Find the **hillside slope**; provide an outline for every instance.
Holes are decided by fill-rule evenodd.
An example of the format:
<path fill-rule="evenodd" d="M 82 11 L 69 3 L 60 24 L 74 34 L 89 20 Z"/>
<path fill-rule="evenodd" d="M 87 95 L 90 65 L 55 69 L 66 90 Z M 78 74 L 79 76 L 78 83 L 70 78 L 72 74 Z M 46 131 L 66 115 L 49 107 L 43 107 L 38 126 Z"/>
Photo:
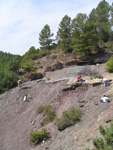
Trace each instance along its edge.
<path fill-rule="evenodd" d="M 90 84 L 83 84 L 79 86 L 73 90 L 64 91 L 62 90 L 69 86 L 67 84 L 69 80 L 75 79 L 75 77 L 79 75 L 83 75 L 83 78 L 89 80 L 89 76 L 99 73 L 108 78 L 113 78 L 113 74 L 106 73 L 104 64 L 101 65 L 91 66 L 83 66 L 66 68 L 62 70 L 58 71 L 52 72 L 47 73 L 45 78 L 42 80 L 29 81 L 25 83 L 19 88 L 17 87 L 5 93 L 0 95 L 0 150 L 24 150 L 22 149 L 29 150 L 41 150 L 45 149 L 54 150 L 81 150 L 86 147 L 92 147 L 92 140 L 94 137 L 99 135 L 98 127 L 100 124 L 107 125 L 106 121 L 108 121 L 112 118 L 113 110 L 113 86 L 112 81 L 110 86 L 105 87 L 101 85 L 94 86 Z M 77 107 L 82 105 L 83 114 L 82 115 L 81 121 L 73 126 L 68 128 L 62 132 L 58 131 L 56 127 L 53 122 L 45 126 L 50 133 L 51 138 L 44 143 L 35 147 L 31 147 L 29 144 L 29 134 L 33 131 L 37 130 L 41 128 L 40 122 L 41 122 L 43 117 L 41 114 L 37 115 L 36 110 L 38 106 L 44 105 L 48 105 L 48 104 L 52 106 L 53 109 L 56 113 L 59 118 L 65 110 L 67 110 L 71 106 Z M 104 94 L 108 95 L 112 101 L 109 103 L 94 105 L 96 101 L 97 103 Z M 26 93 L 31 101 L 28 103 L 23 103 L 23 97 Z M 32 121 L 36 122 L 32 126 Z"/>

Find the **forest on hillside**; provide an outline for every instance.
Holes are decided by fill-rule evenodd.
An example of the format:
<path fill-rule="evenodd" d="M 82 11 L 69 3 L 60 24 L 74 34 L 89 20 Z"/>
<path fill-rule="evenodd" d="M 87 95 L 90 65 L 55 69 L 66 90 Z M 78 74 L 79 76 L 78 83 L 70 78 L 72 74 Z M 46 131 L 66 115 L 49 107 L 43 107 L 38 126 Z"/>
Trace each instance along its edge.
<path fill-rule="evenodd" d="M 88 15 L 84 13 L 79 13 L 72 19 L 67 15 L 64 16 L 61 21 L 58 28 L 56 39 L 53 39 L 53 33 L 51 33 L 51 30 L 49 25 L 47 24 L 44 26 L 39 35 L 39 42 L 41 46 L 40 49 L 43 50 L 50 50 L 54 47 L 56 46 L 60 48 L 63 52 L 67 53 L 80 54 L 85 54 L 89 55 L 93 52 L 105 52 L 104 43 L 109 41 L 113 41 L 113 5 L 111 6 L 110 7 L 109 3 L 104 0 L 100 2 L 96 8 L 93 8 L 89 15 Z"/>
<path fill-rule="evenodd" d="M 88 58 L 94 53 L 103 53 L 109 50 L 110 52 L 113 51 L 113 3 L 111 6 L 107 1 L 103 0 L 102 0 L 95 9 L 94 7 L 88 16 L 86 13 L 79 13 L 74 17 L 76 18 L 71 19 L 71 17 L 67 15 L 64 16 L 59 24 L 59 25 L 56 38 L 53 38 L 54 34 L 52 33 L 49 25 L 47 24 L 44 26 L 39 35 L 39 38 L 40 48 L 36 48 L 32 45 L 27 52 L 22 56 L 17 55 L 13 55 L 9 53 L 5 53 L 1 51 L 0 52 L 0 93 L 5 91 L 13 87 L 17 86 L 17 80 L 20 78 L 19 69 L 22 68 L 26 74 L 30 72 L 34 72 L 35 71 L 34 64 L 34 60 L 42 57 L 47 55 L 48 54 L 53 50 L 57 51 L 57 49 L 59 49 L 64 53 L 68 53 L 74 55 L 72 56 L 83 55 L 88 56 Z M 107 47 L 108 47 L 106 50 L 106 43 L 108 43 Z"/>

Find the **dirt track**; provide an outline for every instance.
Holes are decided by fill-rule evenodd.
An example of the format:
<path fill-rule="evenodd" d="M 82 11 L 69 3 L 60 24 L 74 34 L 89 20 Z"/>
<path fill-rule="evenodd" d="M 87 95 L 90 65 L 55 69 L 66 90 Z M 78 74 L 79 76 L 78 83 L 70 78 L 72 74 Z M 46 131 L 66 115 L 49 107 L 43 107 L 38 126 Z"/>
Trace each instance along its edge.
<path fill-rule="evenodd" d="M 56 72 L 51 73 L 47 73 L 47 77 L 49 77 L 52 82 L 48 83 L 44 81 L 36 82 L 38 81 L 30 81 L 23 84 L 21 88 L 15 88 L 5 93 L 0 95 L 0 150 L 24 150 L 22 149 L 29 150 L 33 149 L 36 150 L 44 150 L 46 146 L 50 150 L 81 150 L 89 145 L 92 148 L 92 139 L 99 134 L 98 131 L 98 127 L 101 123 L 106 125 L 106 120 L 108 120 L 112 117 L 113 111 L 113 102 L 104 104 L 95 105 L 95 102 L 98 102 L 99 100 L 104 94 L 108 93 L 112 101 L 112 86 L 104 87 L 100 85 L 94 87 L 91 85 L 84 85 L 80 86 L 74 90 L 66 91 L 61 91 L 68 86 L 67 85 L 68 80 L 53 83 L 53 81 L 62 79 L 67 78 L 74 78 L 75 76 L 80 74 L 87 78 L 87 75 L 91 75 L 91 73 L 98 72 L 102 74 L 106 77 L 111 77 L 112 79 L 113 75 L 105 72 L 105 65 L 99 65 L 95 66 L 85 66 L 77 72 L 75 68 L 70 68 L 61 70 Z M 76 107 L 83 105 L 82 110 L 83 110 L 83 114 L 80 122 L 72 127 L 68 128 L 60 133 L 54 123 L 49 123 L 46 127 L 50 133 L 51 137 L 50 140 L 34 148 L 29 145 L 29 135 L 32 131 L 37 130 L 41 128 L 40 123 L 42 119 L 42 115 L 37 115 L 36 110 L 38 106 L 43 105 L 47 105 L 47 103 L 51 105 L 57 114 L 58 117 L 60 117 L 63 111 L 67 110 L 72 105 Z M 30 103 L 23 103 L 23 96 L 27 93 L 30 100 Z M 34 125 L 31 124 L 31 121 L 35 121 Z M 71 69 L 76 71 L 70 71 Z M 85 69 L 85 74 L 84 72 Z M 60 73 L 63 72 L 65 73 Z"/>

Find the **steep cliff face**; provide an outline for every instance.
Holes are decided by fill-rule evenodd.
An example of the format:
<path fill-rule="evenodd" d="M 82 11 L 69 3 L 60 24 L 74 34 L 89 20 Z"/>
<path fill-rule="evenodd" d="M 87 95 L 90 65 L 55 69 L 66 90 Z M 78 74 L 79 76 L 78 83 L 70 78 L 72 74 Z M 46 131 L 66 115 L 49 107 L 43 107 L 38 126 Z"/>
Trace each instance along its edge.
<path fill-rule="evenodd" d="M 45 79 L 41 80 L 29 81 L 25 83 L 19 88 L 17 87 L 5 93 L 0 95 L 0 150 L 32 150 L 30 149 L 39 150 L 47 149 L 52 150 L 81 150 L 84 148 L 89 146 L 92 147 L 92 140 L 94 137 L 99 135 L 98 126 L 101 124 L 107 125 L 106 121 L 107 122 L 112 118 L 113 110 L 113 101 L 110 103 L 100 103 L 96 106 L 94 102 L 98 102 L 103 95 L 106 94 L 110 97 L 111 101 L 113 95 L 112 91 L 113 87 L 112 82 L 111 82 L 110 86 L 105 87 L 101 84 L 94 86 L 91 84 L 82 84 L 78 86 L 72 90 L 70 89 L 65 91 L 64 89 L 68 87 L 67 83 L 68 83 L 69 79 L 74 79 L 77 75 L 81 74 L 86 75 L 83 77 L 88 79 L 88 75 L 84 73 L 84 70 L 89 73 L 93 72 L 94 69 L 96 73 L 100 73 L 107 77 L 112 78 L 112 74 L 105 73 L 105 65 L 100 65 L 98 66 L 87 66 L 76 68 L 78 67 L 67 68 L 67 70 L 62 70 L 62 72 L 57 72 L 53 74 L 47 74 Z M 43 105 L 50 105 L 56 113 L 57 117 L 61 117 L 62 113 L 67 110 L 70 106 L 81 107 L 83 113 L 82 114 L 81 121 L 74 125 L 68 128 L 61 132 L 57 128 L 54 122 L 45 125 L 45 128 L 47 128 L 50 134 L 50 139 L 47 141 L 35 147 L 30 146 L 29 141 L 29 134 L 33 131 L 39 130 L 41 127 L 40 123 L 44 117 L 40 114 L 36 114 L 36 108 Z M 26 93 L 30 101 L 26 103 L 23 102 L 23 98 Z M 47 82 L 44 80 L 50 78 Z"/>

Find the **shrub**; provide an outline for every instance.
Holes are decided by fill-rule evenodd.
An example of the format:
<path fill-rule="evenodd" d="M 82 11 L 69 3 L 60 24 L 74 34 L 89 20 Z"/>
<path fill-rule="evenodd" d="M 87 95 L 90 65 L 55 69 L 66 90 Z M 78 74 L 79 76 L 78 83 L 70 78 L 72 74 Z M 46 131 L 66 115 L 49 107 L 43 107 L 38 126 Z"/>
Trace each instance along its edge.
<path fill-rule="evenodd" d="M 51 53 L 49 52 L 51 51 L 45 50 L 40 50 L 37 56 L 37 58 L 41 58 Z"/>
<path fill-rule="evenodd" d="M 43 78 L 43 74 L 39 72 L 37 74 L 37 79 L 39 79 Z"/>
<path fill-rule="evenodd" d="M 55 119 L 56 115 L 54 111 L 53 111 L 51 106 L 47 105 L 49 106 L 41 106 L 37 108 L 37 113 L 43 113 L 43 115 L 44 117 L 42 122 L 41 123 L 42 126 L 48 123 L 53 121 Z"/>
<path fill-rule="evenodd" d="M 103 149 L 101 150 L 103 150 L 105 146 L 105 144 L 102 138 L 98 138 L 100 139 L 97 138 L 95 139 L 93 139 L 93 145 L 99 150 Z"/>
<path fill-rule="evenodd" d="M 14 72 L 12 71 L 9 71 L 5 72 L 0 72 L 0 93 L 1 93 L 10 89 L 16 86 L 17 86 L 18 75 Z"/>
<path fill-rule="evenodd" d="M 93 77 L 96 78 L 103 79 L 103 76 L 101 74 L 97 74 Z"/>
<path fill-rule="evenodd" d="M 30 76 L 31 74 L 27 72 L 28 73 L 25 73 L 22 77 L 22 81 L 25 82 L 29 80 L 30 78 Z"/>
<path fill-rule="evenodd" d="M 8 70 L 11 71 L 18 72 L 20 64 L 20 61 L 18 60 L 13 60 L 9 62 L 8 65 Z"/>
<path fill-rule="evenodd" d="M 104 127 L 100 125 L 99 129 L 101 134 L 103 137 L 104 138 L 97 138 L 93 139 L 93 144 L 96 148 L 98 150 L 113 150 L 113 122 L 111 122 L 110 126 L 105 128 L 102 128 Z"/>
<path fill-rule="evenodd" d="M 56 65 L 55 63 L 56 69 L 62 69 L 63 68 L 63 64 L 61 62 L 57 61 Z"/>
<path fill-rule="evenodd" d="M 93 78 L 94 77 L 90 76 L 90 80 L 93 80 Z"/>
<path fill-rule="evenodd" d="M 54 54 L 49 57 L 52 59 L 56 59 L 57 56 Z"/>
<path fill-rule="evenodd" d="M 30 141 L 31 144 L 36 145 L 40 143 L 44 140 L 48 138 L 48 134 L 49 134 L 47 130 L 47 129 L 44 128 L 40 131 L 35 131 L 32 133 L 31 133 L 29 137 Z"/>
<path fill-rule="evenodd" d="M 45 106 L 41 106 L 37 108 L 37 112 L 38 114 L 43 112 L 45 108 Z"/>
<path fill-rule="evenodd" d="M 43 78 L 43 74 L 39 72 L 38 73 L 34 72 L 32 72 L 31 74 L 30 72 L 30 77 L 28 77 L 32 80 L 35 80 Z"/>
<path fill-rule="evenodd" d="M 30 57 L 31 60 L 36 60 L 37 58 L 37 54 L 31 54 Z"/>
<path fill-rule="evenodd" d="M 107 72 L 112 73 L 113 71 L 113 56 L 111 56 L 110 59 L 109 58 L 106 64 L 106 70 Z"/>
<path fill-rule="evenodd" d="M 26 74 L 22 76 L 23 83 L 24 82 L 25 82 L 29 80 L 35 80 L 43 78 L 43 74 L 39 72 L 38 73 L 34 72 L 27 72 Z"/>
<path fill-rule="evenodd" d="M 79 108 L 74 108 L 73 106 L 71 107 L 70 108 L 68 111 L 63 112 L 62 117 L 59 119 L 57 119 L 56 124 L 58 128 L 58 130 L 62 131 L 63 130 L 70 126 L 75 124 L 76 122 L 80 120 L 81 114 L 81 109 Z"/>
<path fill-rule="evenodd" d="M 34 64 L 32 61 L 28 61 L 28 63 L 26 60 L 26 62 L 22 64 L 22 68 L 27 72 L 31 72 L 35 71 Z"/>
<path fill-rule="evenodd" d="M 43 65 L 41 63 L 39 67 L 42 68 L 43 68 Z"/>

